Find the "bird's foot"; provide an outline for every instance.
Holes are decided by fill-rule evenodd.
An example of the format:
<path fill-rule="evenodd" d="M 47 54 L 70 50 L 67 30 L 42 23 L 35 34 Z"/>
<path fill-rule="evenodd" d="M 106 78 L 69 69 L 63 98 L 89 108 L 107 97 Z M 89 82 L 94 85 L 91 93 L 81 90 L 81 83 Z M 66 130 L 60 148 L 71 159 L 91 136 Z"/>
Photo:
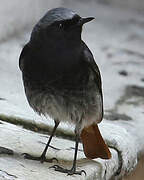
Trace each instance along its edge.
<path fill-rule="evenodd" d="M 39 156 L 41 157 L 36 157 L 31 155 L 27 153 L 23 153 L 22 155 L 23 155 L 25 159 L 34 160 L 42 162 L 40 163 L 46 162 L 53 163 L 53 161 L 57 161 L 58 163 L 58 161 L 56 158 L 46 159 L 47 158 L 43 155 Z"/>
<path fill-rule="evenodd" d="M 51 166 L 50 168 L 54 168 L 56 172 L 57 171 L 64 173 L 67 173 L 67 175 L 71 175 L 75 174 L 78 175 L 82 175 L 83 172 L 86 176 L 86 172 L 84 170 L 78 171 L 77 172 L 75 168 L 73 168 L 69 170 L 61 167 L 57 165 L 53 165 L 55 166 Z"/>

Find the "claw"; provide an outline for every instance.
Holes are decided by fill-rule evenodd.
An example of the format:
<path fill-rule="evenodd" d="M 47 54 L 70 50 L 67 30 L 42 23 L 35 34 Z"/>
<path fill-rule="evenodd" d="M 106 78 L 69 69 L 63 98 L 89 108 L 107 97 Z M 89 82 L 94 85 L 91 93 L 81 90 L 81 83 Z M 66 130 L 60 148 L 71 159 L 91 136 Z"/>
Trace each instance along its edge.
<path fill-rule="evenodd" d="M 82 175 L 82 173 L 84 173 L 86 177 L 86 172 L 83 170 L 79 171 L 73 171 L 75 172 L 72 171 L 68 172 L 67 176 L 70 175 L 77 174 L 78 175 Z"/>
<path fill-rule="evenodd" d="M 23 153 L 20 155 L 23 155 L 25 159 L 34 160 L 42 162 L 40 163 L 47 162 L 52 163 L 54 161 L 58 162 L 59 161 L 55 158 L 49 159 L 45 159 L 47 158 L 43 155 L 39 157 L 35 157 L 27 153 Z"/>
<path fill-rule="evenodd" d="M 81 170 L 81 174 L 84 173 L 86 177 L 86 175 L 87 175 L 85 171 L 83 170 Z"/>
<path fill-rule="evenodd" d="M 55 171 L 58 171 L 63 173 L 67 173 L 67 175 L 71 175 L 75 174 L 78 175 L 82 175 L 82 173 L 84 173 L 86 177 L 86 172 L 84 170 L 78 171 L 74 170 L 73 168 L 69 170 L 67 169 L 65 169 L 57 165 L 54 165 L 48 168 L 54 168 Z"/>
<path fill-rule="evenodd" d="M 50 166 L 49 169 L 54 168 L 58 168 L 60 166 L 56 165 L 52 165 L 54 166 Z"/>

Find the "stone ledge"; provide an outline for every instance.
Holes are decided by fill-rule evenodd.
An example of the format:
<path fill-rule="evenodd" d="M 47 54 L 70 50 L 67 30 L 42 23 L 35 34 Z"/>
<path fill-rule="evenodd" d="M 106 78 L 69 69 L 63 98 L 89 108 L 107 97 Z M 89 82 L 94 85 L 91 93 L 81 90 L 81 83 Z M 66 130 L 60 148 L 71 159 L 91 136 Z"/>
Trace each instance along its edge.
<path fill-rule="evenodd" d="M 111 170 L 111 167 L 116 172 L 118 167 L 117 164 L 117 152 L 111 148 L 112 155 L 112 159 L 108 161 L 109 160 L 103 160 L 99 159 L 95 160 L 90 160 L 86 159 L 82 151 L 81 152 L 82 146 L 80 143 L 78 154 L 77 166 L 78 170 L 84 169 L 88 175 L 77 176 L 79 175 L 68 176 L 62 173 L 56 172 L 52 169 L 48 168 L 54 164 L 46 163 L 41 164 L 40 162 L 24 159 L 21 153 L 29 153 L 34 155 L 39 156 L 43 150 L 48 137 L 46 135 L 30 131 L 14 125 L 1 121 L 0 128 L 0 141 L 1 147 L 9 148 L 9 151 L 13 151 L 13 155 L 8 155 L 4 151 L 0 153 L 0 176 L 9 176 L 10 180 L 17 179 L 28 179 L 32 180 L 39 179 L 49 180 L 58 178 L 59 180 L 70 179 L 93 179 L 102 180 L 106 176 L 107 172 Z M 70 168 L 72 164 L 74 149 L 74 142 L 65 139 L 61 139 L 56 137 L 54 137 L 52 141 L 52 146 L 57 147 L 54 149 L 50 147 L 46 156 L 50 158 L 55 157 L 59 160 L 58 165 L 68 168 Z M 112 176 L 108 172 L 108 176 Z"/>

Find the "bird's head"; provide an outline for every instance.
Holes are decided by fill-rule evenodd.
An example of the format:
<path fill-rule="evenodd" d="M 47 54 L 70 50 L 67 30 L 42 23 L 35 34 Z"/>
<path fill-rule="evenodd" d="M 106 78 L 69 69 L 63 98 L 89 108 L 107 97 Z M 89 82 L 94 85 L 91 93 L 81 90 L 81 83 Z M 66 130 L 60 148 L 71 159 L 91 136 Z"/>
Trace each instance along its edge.
<path fill-rule="evenodd" d="M 73 41 L 82 39 L 81 38 L 82 25 L 94 19 L 93 17 L 84 18 L 80 17 L 77 13 L 69 9 L 60 7 L 61 8 L 55 8 L 47 12 L 45 16 L 37 23 L 32 32 L 31 39 L 32 40 L 38 38 L 42 41 L 45 40 L 50 41 L 48 42 L 55 40 L 63 41 L 68 40 Z"/>

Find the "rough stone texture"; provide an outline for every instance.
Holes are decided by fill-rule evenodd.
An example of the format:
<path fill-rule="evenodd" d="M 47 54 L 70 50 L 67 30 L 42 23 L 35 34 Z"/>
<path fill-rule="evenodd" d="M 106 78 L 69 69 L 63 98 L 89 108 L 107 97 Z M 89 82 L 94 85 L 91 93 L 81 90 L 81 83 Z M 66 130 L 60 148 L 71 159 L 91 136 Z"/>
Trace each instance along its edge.
<path fill-rule="evenodd" d="M 40 156 L 44 148 L 48 138 L 47 136 L 27 130 L 23 129 L 20 127 L 8 123 L 0 124 L 0 142 L 1 146 L 11 149 L 15 153 L 12 155 L 0 154 L 0 176 L 6 177 L 8 176 L 10 180 L 17 179 L 22 180 L 26 179 L 29 180 L 42 179 L 47 180 L 56 179 L 60 180 L 69 179 L 69 180 L 76 179 L 82 180 L 87 179 L 85 180 L 92 179 L 102 179 L 106 175 L 102 173 L 107 169 L 110 170 L 112 166 L 107 167 L 108 161 L 96 160 L 90 160 L 86 159 L 82 151 L 82 145 L 79 146 L 77 166 L 78 166 L 78 171 L 82 169 L 86 171 L 87 175 L 78 176 L 74 175 L 72 176 L 68 176 L 65 174 L 53 171 L 55 169 L 49 169 L 49 167 L 55 164 L 61 165 L 67 168 L 71 168 L 72 164 L 74 149 L 74 142 L 67 140 L 54 137 L 52 141 L 52 146 L 58 149 L 49 148 L 48 154 L 48 158 L 53 158 L 53 157 L 57 158 L 59 162 L 49 163 L 45 163 L 41 164 L 40 162 L 24 159 L 21 153 L 29 153 L 38 156 Z M 117 152 L 114 150 L 112 150 L 113 154 L 113 158 L 108 162 L 116 165 L 117 158 Z M 117 165 L 114 170 L 115 172 L 117 169 Z"/>
<path fill-rule="evenodd" d="M 144 20 L 144 15 L 136 11 L 127 10 L 119 8 L 114 8 L 110 6 L 99 5 L 94 3 L 83 4 L 70 1 L 65 1 L 63 6 L 77 10 L 82 16 L 95 16 L 96 20 L 88 24 L 83 29 L 83 38 L 87 43 L 89 47 L 92 51 L 99 66 L 102 74 L 103 83 L 104 101 L 105 117 L 109 120 L 104 120 L 100 125 L 100 129 L 104 138 L 111 148 L 112 158 L 109 162 L 99 159 L 92 161 L 86 160 L 82 152 L 79 151 L 78 169 L 83 169 L 87 172 L 87 176 L 76 176 L 68 177 L 65 175 L 48 168 L 51 165 L 47 163 L 41 164 L 37 162 L 25 160 L 19 155 L 24 152 L 30 152 L 38 155 L 42 151 L 46 137 L 41 134 L 23 129 L 19 127 L 1 121 L 0 126 L 0 146 L 10 149 L 14 151 L 14 156 L 9 156 L 4 154 L 0 154 L 0 177 L 10 179 L 31 179 L 29 180 L 38 179 L 90 179 L 107 180 L 111 178 L 117 179 L 126 174 L 130 173 L 136 165 L 138 156 L 139 159 L 144 152 L 144 124 L 143 122 L 144 112 L 143 108 L 144 104 L 143 90 L 144 84 L 143 80 L 144 76 L 143 65 L 144 67 L 144 38 L 143 34 Z M 24 43 L 28 41 L 30 31 L 22 32 L 18 35 L 0 44 L 0 61 L 2 65 L 0 68 L 0 116 L 14 117 L 13 124 L 21 117 L 21 123 L 27 122 L 35 124 L 40 127 L 47 127 L 52 124 L 52 120 L 37 116 L 29 106 L 25 97 L 21 78 L 21 74 L 18 68 L 18 60 L 20 52 Z M 52 145 L 63 150 L 57 151 L 49 148 L 48 156 L 55 156 L 60 159 L 59 164 L 69 167 L 72 161 L 72 156 L 68 149 L 74 146 L 74 142 L 62 139 L 54 138 Z M 60 125 L 66 130 L 72 129 L 71 125 Z M 118 73 L 120 72 L 127 72 L 125 73 Z"/>

